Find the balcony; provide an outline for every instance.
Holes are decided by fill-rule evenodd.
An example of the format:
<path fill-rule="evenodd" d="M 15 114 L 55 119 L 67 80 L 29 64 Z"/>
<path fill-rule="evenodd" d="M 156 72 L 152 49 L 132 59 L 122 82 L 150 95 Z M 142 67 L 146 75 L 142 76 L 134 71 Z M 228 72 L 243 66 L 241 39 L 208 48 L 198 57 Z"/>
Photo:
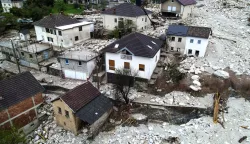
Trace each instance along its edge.
<path fill-rule="evenodd" d="M 129 55 L 121 54 L 121 59 L 130 60 L 132 60 L 132 55 Z"/>

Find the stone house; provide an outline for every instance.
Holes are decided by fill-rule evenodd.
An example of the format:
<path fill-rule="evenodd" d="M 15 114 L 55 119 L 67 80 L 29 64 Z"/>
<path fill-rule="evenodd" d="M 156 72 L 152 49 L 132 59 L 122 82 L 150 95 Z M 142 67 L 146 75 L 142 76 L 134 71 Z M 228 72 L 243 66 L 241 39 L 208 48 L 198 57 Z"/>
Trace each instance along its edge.
<path fill-rule="evenodd" d="M 79 21 L 76 19 L 74 19 L 61 13 L 62 14 L 51 14 L 38 21 L 34 22 L 33 24 L 35 28 L 36 36 L 38 41 L 42 41 L 43 42 L 52 44 L 54 46 L 66 48 L 68 48 L 73 47 L 75 43 L 76 44 L 85 40 L 90 39 L 91 35 L 90 33 L 94 30 L 93 22 Z"/>
<path fill-rule="evenodd" d="M 209 40 L 209 36 L 213 33 L 212 32 L 211 28 L 205 27 L 186 26 L 182 25 L 170 25 L 166 33 L 167 36 L 166 41 L 168 43 L 169 47 L 169 51 L 174 52 L 180 53 L 180 54 L 189 56 L 204 57 L 205 55 Z"/>
<path fill-rule="evenodd" d="M 53 105 L 54 114 L 56 121 L 57 124 L 65 129 L 70 131 L 77 135 L 79 130 L 84 127 L 87 128 L 90 135 L 95 135 L 98 131 L 99 129 L 104 123 L 111 113 L 113 104 L 112 103 L 109 99 L 103 96 L 102 95 L 90 82 L 87 82 L 83 84 L 78 86 L 66 93 L 60 97 L 52 101 Z"/>
<path fill-rule="evenodd" d="M 118 28 L 122 28 L 124 22 L 130 23 L 135 26 L 136 29 L 139 30 L 144 30 L 150 28 L 151 24 L 151 23 L 148 17 L 152 18 L 152 12 L 147 10 L 146 11 L 147 14 L 145 14 L 145 13 L 141 7 L 134 5 L 130 3 L 123 3 L 121 4 L 116 6 L 112 8 L 106 10 L 101 13 L 101 15 L 103 19 L 103 25 L 105 29 L 109 30 L 113 30 L 117 27 Z"/>
<path fill-rule="evenodd" d="M 131 71 L 132 72 L 136 72 L 138 78 L 149 80 L 151 77 L 155 69 L 160 58 L 160 50 L 163 44 L 161 40 L 154 38 L 135 32 L 125 36 L 109 45 L 102 50 L 103 53 L 105 53 L 105 63 L 108 82 L 111 82 L 115 74 L 115 70 L 123 68 Z"/>
<path fill-rule="evenodd" d="M 33 128 L 38 125 L 38 118 L 37 107 L 39 107 L 43 102 L 42 91 L 43 93 L 44 89 L 40 84 L 34 77 L 30 72 L 24 72 L 22 73 L 17 75 L 8 79 L 7 79 L 0 81 L 0 129 L 10 129 L 12 125 L 20 129 L 21 127 L 24 132 L 30 132 L 32 128 Z"/>
<path fill-rule="evenodd" d="M 184 19 L 190 16 L 195 6 L 196 2 L 195 0 L 162 0 L 161 3 L 161 9 L 162 15 L 164 15 L 170 17 L 179 17 Z"/>
<path fill-rule="evenodd" d="M 95 59 L 97 56 L 97 54 L 92 52 L 84 51 L 74 51 L 65 54 L 58 57 L 64 77 L 67 78 L 83 80 L 88 80 L 90 77 L 95 67 L 96 63 Z"/>
<path fill-rule="evenodd" d="M 10 12 L 10 9 L 14 7 L 21 8 L 23 7 L 23 4 L 24 0 L 1 0 L 3 11 L 4 12 Z"/>

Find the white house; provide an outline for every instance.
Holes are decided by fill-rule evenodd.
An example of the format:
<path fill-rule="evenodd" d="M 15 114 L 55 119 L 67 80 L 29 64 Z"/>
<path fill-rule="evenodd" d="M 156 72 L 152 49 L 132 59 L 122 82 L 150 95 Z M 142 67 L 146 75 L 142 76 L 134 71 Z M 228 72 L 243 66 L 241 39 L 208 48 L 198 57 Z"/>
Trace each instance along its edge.
<path fill-rule="evenodd" d="M 103 25 L 105 29 L 110 30 L 114 30 L 116 26 L 118 28 L 122 26 L 121 24 L 122 20 L 123 22 L 127 20 L 127 21 L 132 23 L 136 26 L 137 30 L 142 30 L 147 29 L 150 27 L 151 23 L 148 17 L 152 18 L 152 12 L 147 10 L 145 10 L 146 12 L 146 13 L 145 13 L 141 7 L 134 5 L 130 3 L 123 3 L 121 4 L 116 6 L 112 8 L 108 9 L 101 13 L 101 15 L 103 19 Z M 147 15 L 145 14 L 147 13 Z"/>
<path fill-rule="evenodd" d="M 73 47 L 74 45 L 75 44 L 85 40 L 90 39 L 90 34 L 93 30 L 93 22 L 79 21 L 76 19 L 71 18 L 63 14 L 49 14 L 51 15 L 47 16 L 40 20 L 33 23 L 33 24 L 35 28 L 36 36 L 38 41 L 42 41 L 46 43 L 49 43 L 55 46 L 67 48 Z"/>
<path fill-rule="evenodd" d="M 23 0 L 1 0 L 3 11 L 4 12 L 10 12 L 10 9 L 14 7 L 21 8 L 23 7 Z"/>
<path fill-rule="evenodd" d="M 184 55 L 200 57 L 204 57 L 206 52 L 209 40 L 209 37 L 212 32 L 211 28 L 205 27 L 186 26 L 182 25 L 170 25 L 167 31 L 167 42 L 169 45 L 169 50 L 173 52 L 178 52 Z"/>
<path fill-rule="evenodd" d="M 61 56 L 59 56 L 59 59 L 64 78 L 78 79 L 81 80 L 85 80 L 89 79 L 94 69 L 96 64 L 95 59 L 97 56 L 97 54 L 91 52 L 85 51 L 74 51 L 65 54 Z"/>
<path fill-rule="evenodd" d="M 108 79 L 114 75 L 116 69 L 121 69 L 125 68 L 126 69 L 131 70 L 132 73 L 135 72 L 137 73 L 137 77 L 149 80 L 160 58 L 160 49 L 163 44 L 161 40 L 150 37 L 136 32 L 128 35 L 114 42 L 102 50 L 105 54 L 105 62 L 107 75 Z"/>

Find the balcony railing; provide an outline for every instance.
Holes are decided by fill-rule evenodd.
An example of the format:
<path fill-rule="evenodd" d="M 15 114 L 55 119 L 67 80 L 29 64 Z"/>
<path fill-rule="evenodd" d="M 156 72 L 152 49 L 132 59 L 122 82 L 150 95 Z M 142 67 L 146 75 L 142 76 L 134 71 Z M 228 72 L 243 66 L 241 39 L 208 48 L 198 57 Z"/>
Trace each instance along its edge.
<path fill-rule="evenodd" d="M 132 55 L 129 55 L 121 54 L 121 59 L 132 60 Z"/>

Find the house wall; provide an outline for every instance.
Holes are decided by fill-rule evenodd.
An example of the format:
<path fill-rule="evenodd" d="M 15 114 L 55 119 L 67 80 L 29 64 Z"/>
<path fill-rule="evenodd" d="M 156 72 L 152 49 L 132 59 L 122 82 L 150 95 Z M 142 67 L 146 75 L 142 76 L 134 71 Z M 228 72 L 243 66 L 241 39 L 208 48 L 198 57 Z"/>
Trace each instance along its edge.
<path fill-rule="evenodd" d="M 184 54 L 186 42 L 186 37 L 178 36 L 167 36 L 166 42 L 167 41 L 169 45 L 169 51 L 177 52 L 177 48 L 180 48 L 180 51 L 178 51 L 182 54 Z M 178 42 L 178 38 L 182 38 L 182 41 L 180 42 Z M 175 37 L 175 41 L 170 40 L 172 39 L 170 38 Z M 171 50 L 171 48 L 172 47 L 175 49 Z"/>
<path fill-rule="evenodd" d="M 10 9 L 13 7 L 22 8 L 23 6 L 23 2 L 21 1 L 15 1 L 11 2 L 11 0 L 1 0 L 3 11 L 4 12 L 10 12 Z"/>
<path fill-rule="evenodd" d="M 54 55 L 54 53 L 52 49 L 52 48 L 45 50 L 38 53 L 31 53 L 24 51 L 20 50 L 20 59 L 30 63 L 38 64 L 38 63 L 50 58 Z M 48 54 L 48 57 L 44 56 Z M 32 55 L 32 57 L 29 56 Z"/>
<path fill-rule="evenodd" d="M 28 34 L 24 35 L 23 33 L 19 33 L 21 34 L 19 35 L 21 40 L 26 41 L 24 40 L 29 40 L 30 39 L 30 35 Z"/>
<path fill-rule="evenodd" d="M 177 3 L 177 0 L 174 0 L 174 2 L 171 1 L 173 0 L 167 0 L 167 1 L 161 4 L 161 12 L 167 12 L 180 13 L 181 11 L 181 5 L 178 1 Z M 176 7 L 176 11 L 174 11 L 173 12 L 172 7 Z M 171 10 L 168 10 L 168 7 L 171 6 Z"/>
<path fill-rule="evenodd" d="M 110 15 L 102 14 L 103 20 L 103 25 L 105 29 L 110 30 L 114 30 L 116 26 L 117 28 L 118 26 L 119 17 L 120 18 L 124 18 L 124 20 L 129 19 L 127 20 L 132 20 L 135 25 L 136 25 L 138 30 L 145 29 L 145 26 L 147 30 L 149 28 L 151 23 L 147 16 L 146 15 L 138 17 L 128 17 L 120 16 Z M 152 14 L 149 14 L 149 17 L 152 18 Z M 115 22 L 115 18 L 117 18 L 117 22 Z M 147 22 L 145 22 L 145 18 L 147 18 Z M 142 20 L 143 17 L 143 22 Z"/>
<path fill-rule="evenodd" d="M 106 68 L 106 72 L 111 73 L 115 73 L 115 71 L 113 70 L 109 70 L 109 60 L 115 60 L 115 69 L 124 68 L 124 62 L 129 62 L 130 64 L 130 68 L 132 71 L 133 72 L 138 72 L 138 77 L 145 79 L 150 79 L 156 66 L 158 61 L 159 61 L 160 55 L 160 50 L 159 50 L 156 55 L 152 58 L 141 57 L 137 56 L 132 56 L 132 60 L 129 60 L 121 59 L 121 54 L 119 53 L 105 53 L 105 60 Z M 145 66 L 145 71 L 139 71 L 139 64 L 144 64 Z M 156 58 L 157 56 L 157 60 Z"/>
<path fill-rule="evenodd" d="M 184 54 L 190 55 L 194 55 L 195 57 L 195 51 L 199 51 L 199 56 L 197 57 L 204 57 L 205 55 L 208 43 L 208 39 L 201 38 L 191 37 L 187 37 L 186 40 L 186 45 Z M 192 54 L 188 54 L 188 50 L 190 49 L 192 50 Z M 194 40 L 193 43 L 190 43 L 191 38 L 192 39 Z M 198 40 L 201 40 L 201 44 L 198 44 Z"/>
<path fill-rule="evenodd" d="M 62 127 L 67 130 L 71 131 L 72 132 L 73 132 L 76 136 L 80 125 L 80 121 L 79 118 L 77 118 L 71 109 L 60 99 L 55 101 L 54 100 L 53 105 L 54 114 L 56 121 L 57 125 L 61 126 Z M 69 113 L 69 117 L 64 116 L 66 115 L 65 111 L 66 109 Z M 58 111 L 58 107 L 60 107 L 62 112 L 61 115 Z"/>
<path fill-rule="evenodd" d="M 75 27 L 71 29 L 62 30 L 56 29 L 52 29 L 55 30 L 56 30 L 56 34 L 47 33 L 45 28 L 44 27 L 36 26 L 35 27 L 36 34 L 38 42 L 40 40 L 42 40 L 47 43 L 50 43 L 55 46 L 61 46 L 65 48 L 69 48 L 74 46 L 74 44 L 81 42 L 85 40 L 90 39 L 91 24 L 87 25 L 83 25 L 82 27 L 82 31 L 79 31 L 79 27 Z M 53 38 L 53 42 L 49 41 L 48 42 L 48 37 Z M 62 36 L 59 35 L 59 31 L 63 32 L 62 33 Z M 75 40 L 75 37 L 78 36 L 78 41 Z"/>
<path fill-rule="evenodd" d="M 19 128 L 21 128 L 28 124 L 37 118 L 37 108 L 43 101 L 42 93 L 39 93 L 34 96 L 26 99 L 19 103 L 1 111 L 0 114 L 0 129 L 7 129 L 11 127 L 9 126 L 15 126 Z"/>
<path fill-rule="evenodd" d="M 189 15 L 190 17 L 192 13 L 194 8 L 194 5 L 190 5 L 186 6 L 180 6 L 183 8 L 180 8 L 184 11 L 181 12 L 181 17 L 184 19 L 189 17 Z"/>

